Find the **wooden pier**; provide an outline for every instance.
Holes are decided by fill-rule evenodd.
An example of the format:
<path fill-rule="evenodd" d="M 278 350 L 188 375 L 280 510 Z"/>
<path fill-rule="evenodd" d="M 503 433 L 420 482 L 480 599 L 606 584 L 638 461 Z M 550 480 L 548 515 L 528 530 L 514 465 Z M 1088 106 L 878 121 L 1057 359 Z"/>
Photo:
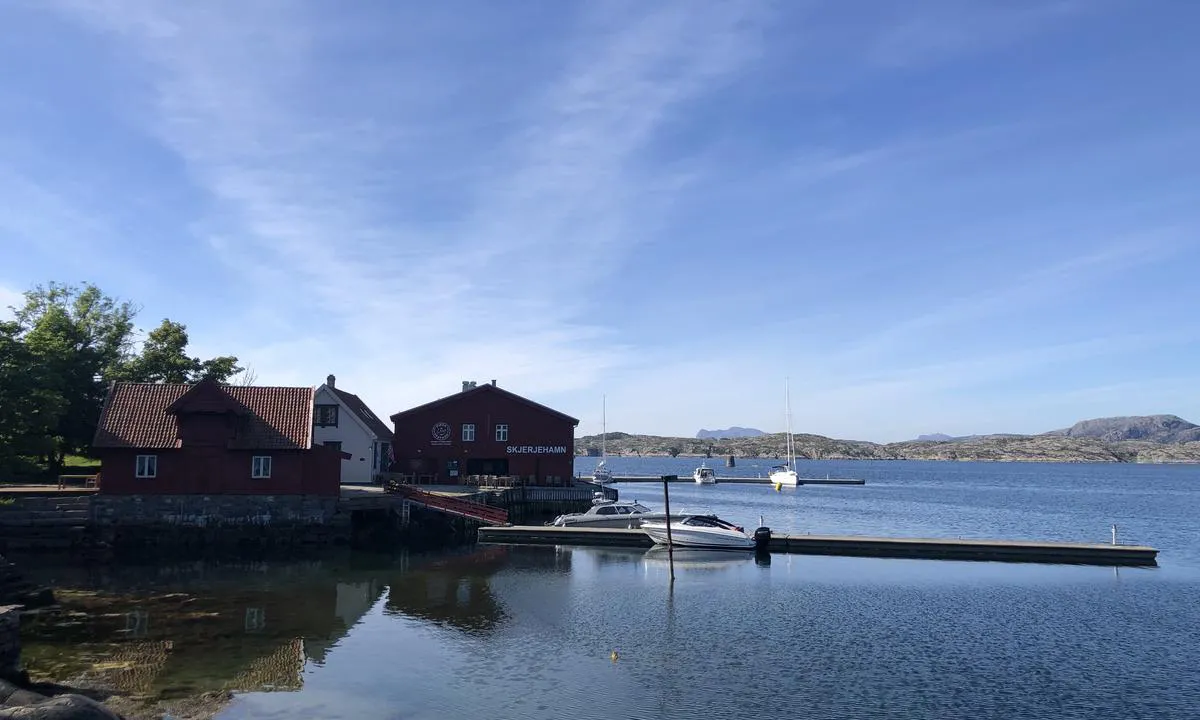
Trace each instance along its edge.
<path fill-rule="evenodd" d="M 826 485 L 865 485 L 865 480 L 853 478 L 812 477 L 814 478 L 799 478 L 799 484 Z M 753 484 L 771 484 L 769 478 L 763 477 L 716 477 L 717 484 L 728 483 Z M 662 476 L 624 475 L 626 476 L 613 476 L 613 483 L 662 482 Z M 696 484 L 690 474 L 676 477 L 672 482 L 689 483 Z M 589 482 L 589 477 L 581 476 L 576 479 L 581 482 Z"/>
<path fill-rule="evenodd" d="M 773 535 L 769 548 L 770 552 L 816 555 L 1041 563 L 1117 566 L 1156 566 L 1157 550 L 1147 546 L 1030 541 L 923 538 L 890 538 L 855 536 L 804 535 Z M 481 543 L 648 547 L 653 543 L 642 530 L 613 528 L 577 528 L 546 526 L 507 526 L 503 527 L 480 527 L 477 540 Z"/>

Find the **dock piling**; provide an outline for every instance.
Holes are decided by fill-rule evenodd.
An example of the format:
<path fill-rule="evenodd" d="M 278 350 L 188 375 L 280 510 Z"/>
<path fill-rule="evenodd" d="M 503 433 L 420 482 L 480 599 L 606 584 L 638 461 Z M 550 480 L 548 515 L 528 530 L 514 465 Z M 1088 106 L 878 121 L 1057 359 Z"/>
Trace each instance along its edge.
<path fill-rule="evenodd" d="M 663 475 L 662 478 L 664 490 L 664 502 L 666 517 L 667 538 L 670 581 L 672 585 L 675 579 L 673 559 L 673 545 L 671 529 L 671 517 L 669 501 L 669 482 L 679 479 L 674 475 Z"/>

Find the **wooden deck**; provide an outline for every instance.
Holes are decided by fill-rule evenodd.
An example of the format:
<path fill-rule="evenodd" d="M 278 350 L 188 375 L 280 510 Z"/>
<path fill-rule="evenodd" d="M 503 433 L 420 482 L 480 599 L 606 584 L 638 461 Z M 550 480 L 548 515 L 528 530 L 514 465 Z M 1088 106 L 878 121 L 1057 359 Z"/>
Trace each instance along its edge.
<path fill-rule="evenodd" d="M 1008 540 L 989 540 L 922 538 L 891 538 L 856 536 L 802 535 L 773 535 L 769 548 L 771 552 L 800 554 L 900 558 L 1099 565 L 1104 566 L 1156 566 L 1157 549 L 1143 546 Z M 484 543 L 581 545 L 648 547 L 653 543 L 641 530 L 598 528 L 568 528 L 549 526 L 480 527 L 477 540 Z"/>

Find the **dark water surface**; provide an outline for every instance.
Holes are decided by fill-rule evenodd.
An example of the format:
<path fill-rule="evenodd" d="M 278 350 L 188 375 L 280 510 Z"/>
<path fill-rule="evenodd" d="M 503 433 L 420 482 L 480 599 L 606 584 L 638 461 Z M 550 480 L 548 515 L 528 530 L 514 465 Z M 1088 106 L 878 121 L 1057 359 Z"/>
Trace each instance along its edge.
<path fill-rule="evenodd" d="M 1161 549 L 1159 569 L 1132 569 L 774 555 L 766 565 L 737 553 L 679 553 L 673 590 L 657 552 L 619 549 L 485 546 L 439 555 L 333 556 L 318 561 L 232 564 L 184 563 L 142 567 L 22 566 L 40 579 L 58 581 L 69 615 L 36 619 L 26 627 L 27 665 L 60 680 L 83 679 L 164 703 L 220 688 L 236 691 L 217 711 L 221 718 L 1077 718 L 1200 718 L 1200 467 L 863 462 L 812 464 L 802 474 L 864 477 L 866 487 L 805 487 L 777 492 L 765 485 L 672 485 L 672 505 L 707 509 L 752 526 L 760 513 L 779 531 L 1106 541 L 1115 522 L 1123 540 L 1149 543 Z M 689 474 L 696 460 L 611 460 L 617 472 Z M 621 494 L 661 506 L 661 485 L 622 485 Z M 735 471 L 763 474 L 748 461 Z M 589 472 L 595 459 L 580 459 L 579 470 Z"/>

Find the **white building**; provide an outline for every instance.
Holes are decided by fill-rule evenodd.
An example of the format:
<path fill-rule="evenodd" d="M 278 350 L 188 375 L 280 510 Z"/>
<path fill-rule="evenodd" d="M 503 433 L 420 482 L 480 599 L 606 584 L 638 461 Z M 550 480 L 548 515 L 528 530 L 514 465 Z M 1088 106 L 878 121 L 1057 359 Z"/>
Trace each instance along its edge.
<path fill-rule="evenodd" d="M 341 482 L 349 484 L 368 484 L 373 482 L 378 473 L 388 468 L 393 431 L 372 412 L 358 396 L 335 387 L 335 376 L 329 375 L 325 383 L 315 391 L 313 419 L 313 442 L 336 447 L 352 457 L 342 462 Z"/>

